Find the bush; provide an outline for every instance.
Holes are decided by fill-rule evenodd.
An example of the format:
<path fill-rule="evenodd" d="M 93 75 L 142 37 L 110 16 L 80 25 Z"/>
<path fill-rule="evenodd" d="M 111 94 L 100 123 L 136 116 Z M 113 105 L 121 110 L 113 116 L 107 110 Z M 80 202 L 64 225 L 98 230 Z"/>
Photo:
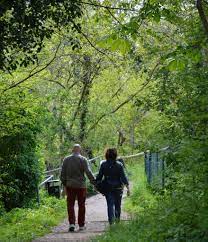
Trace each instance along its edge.
<path fill-rule="evenodd" d="M 2 137 L 0 140 L 0 161 L 1 159 L 0 168 L 0 178 L 1 182 L 0 191 L 0 200 L 3 204 L 7 211 L 11 210 L 13 208 L 17 207 L 21 207 L 25 205 L 32 199 L 36 196 L 37 187 L 40 177 L 40 171 L 41 173 L 40 165 L 38 159 L 36 155 L 36 143 L 34 131 L 25 129 L 21 133 L 11 136 Z"/>
<path fill-rule="evenodd" d="M 37 135 L 42 128 L 43 122 L 43 116 L 45 109 L 38 102 L 32 101 L 32 93 L 25 90 L 16 89 L 0 97 L 0 121 L 1 119 L 0 126 L 0 202 L 5 208 L 8 211 L 13 208 L 26 206 L 36 195 L 37 184 L 38 184 L 40 178 L 41 168 L 42 165 L 37 156 L 37 152 L 38 144 Z"/>

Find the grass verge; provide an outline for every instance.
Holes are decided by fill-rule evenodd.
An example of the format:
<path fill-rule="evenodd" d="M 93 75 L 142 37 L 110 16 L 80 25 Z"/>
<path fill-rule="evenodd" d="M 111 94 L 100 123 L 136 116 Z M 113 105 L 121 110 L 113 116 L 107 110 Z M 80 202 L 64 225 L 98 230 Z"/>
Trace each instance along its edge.
<path fill-rule="evenodd" d="M 47 233 L 51 231 L 51 227 L 57 225 L 66 215 L 66 204 L 65 199 L 59 200 L 53 197 L 43 197 L 39 208 L 36 204 L 34 208 L 16 208 L 9 212 L 4 214 L 0 219 L 0 242 L 19 242 L 30 241 Z"/>
<path fill-rule="evenodd" d="M 126 211 L 133 215 L 138 215 L 142 213 L 147 208 L 149 208 L 154 207 L 155 203 L 155 198 L 153 194 L 148 188 L 148 186 L 145 173 L 144 172 L 144 165 L 143 160 L 138 162 L 140 163 L 135 165 L 129 166 L 129 168 L 128 169 L 130 173 L 131 174 L 130 179 L 132 183 L 132 189 L 131 196 L 125 200 L 125 205 L 124 207 Z"/>

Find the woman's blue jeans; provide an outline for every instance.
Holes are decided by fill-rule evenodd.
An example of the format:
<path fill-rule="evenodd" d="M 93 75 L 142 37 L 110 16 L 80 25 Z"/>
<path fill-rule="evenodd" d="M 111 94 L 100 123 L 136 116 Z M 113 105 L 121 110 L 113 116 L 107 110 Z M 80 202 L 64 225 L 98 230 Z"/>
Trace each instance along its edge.
<path fill-rule="evenodd" d="M 108 220 L 111 225 L 114 221 L 120 221 L 121 209 L 121 204 L 123 192 L 123 190 L 119 189 L 106 193 L 108 194 L 104 195 L 106 196 L 107 205 L 108 213 Z"/>

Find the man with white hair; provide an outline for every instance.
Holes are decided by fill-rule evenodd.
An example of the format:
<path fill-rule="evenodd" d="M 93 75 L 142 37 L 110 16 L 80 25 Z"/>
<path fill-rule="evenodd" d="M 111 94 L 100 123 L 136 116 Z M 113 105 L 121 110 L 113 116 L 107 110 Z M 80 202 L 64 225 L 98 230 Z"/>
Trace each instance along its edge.
<path fill-rule="evenodd" d="M 78 201 L 79 212 L 78 210 L 78 220 L 79 230 L 85 230 L 85 207 L 86 195 L 87 191 L 85 173 L 93 185 L 95 181 L 94 175 L 92 173 L 87 160 L 85 157 L 81 156 L 81 147 L 78 143 L 73 146 L 72 154 L 64 158 L 61 173 L 61 180 L 66 192 L 67 196 L 68 220 L 69 218 L 69 232 L 73 232 L 75 229 L 75 224 L 76 220 L 74 208 L 76 197 Z"/>

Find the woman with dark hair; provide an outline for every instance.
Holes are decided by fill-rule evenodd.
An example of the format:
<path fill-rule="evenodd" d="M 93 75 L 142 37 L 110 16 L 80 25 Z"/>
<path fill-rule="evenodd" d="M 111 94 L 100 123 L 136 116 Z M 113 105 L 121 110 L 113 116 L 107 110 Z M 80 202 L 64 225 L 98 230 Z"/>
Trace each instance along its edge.
<path fill-rule="evenodd" d="M 123 190 L 124 184 L 127 188 L 127 195 L 130 195 L 129 183 L 124 171 L 123 165 L 119 162 L 117 160 L 117 150 L 114 148 L 110 148 L 106 150 L 105 156 L 106 160 L 102 162 L 99 172 L 96 179 L 97 183 L 102 182 L 104 182 L 103 183 L 105 187 L 105 192 L 103 192 L 106 198 L 108 210 L 108 219 L 110 224 L 112 224 L 116 221 L 120 221 L 121 208 L 121 204 L 123 192 Z"/>

